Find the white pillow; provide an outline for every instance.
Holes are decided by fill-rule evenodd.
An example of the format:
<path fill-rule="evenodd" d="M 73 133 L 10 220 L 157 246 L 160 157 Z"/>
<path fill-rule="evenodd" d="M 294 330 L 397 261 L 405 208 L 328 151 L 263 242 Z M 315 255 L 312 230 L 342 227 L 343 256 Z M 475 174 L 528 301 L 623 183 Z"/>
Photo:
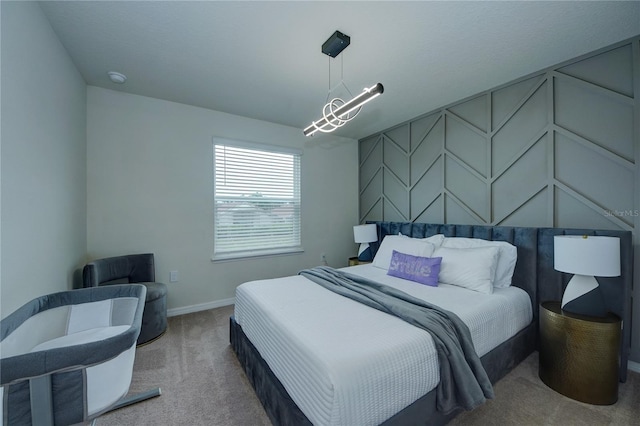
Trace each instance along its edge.
<path fill-rule="evenodd" d="M 435 234 L 435 235 L 425 238 L 422 239 L 422 241 L 426 241 L 431 243 L 436 247 L 440 247 L 443 242 L 445 238 L 446 237 L 442 234 Z"/>
<path fill-rule="evenodd" d="M 490 294 L 493 292 L 493 282 L 496 270 L 499 249 L 497 247 L 451 248 L 442 246 L 435 249 L 432 257 L 442 257 L 440 272 L 439 277 L 439 282 L 458 286 L 483 293 Z"/>
<path fill-rule="evenodd" d="M 393 250 L 406 254 L 423 257 L 431 257 L 435 248 L 434 245 L 421 239 L 411 238 L 399 235 L 386 235 L 382 241 L 374 258 L 372 265 L 385 270 L 388 270 L 391 261 Z"/>
<path fill-rule="evenodd" d="M 425 238 L 417 238 L 420 240 L 428 242 L 432 244 L 436 247 L 438 247 L 441 245 L 445 238 L 444 234 L 435 234 L 435 235 Z M 401 236 L 403 236 L 407 238 L 411 238 L 413 237 L 405 236 L 401 233 L 398 234 Z"/>
<path fill-rule="evenodd" d="M 512 282 L 512 278 L 515 268 L 517 260 L 517 248 L 508 242 L 500 241 L 492 241 L 474 238 L 456 237 L 446 237 L 442 243 L 442 247 L 458 248 L 493 247 L 499 248 L 499 255 L 493 285 L 496 288 L 505 288 L 510 286 Z"/>

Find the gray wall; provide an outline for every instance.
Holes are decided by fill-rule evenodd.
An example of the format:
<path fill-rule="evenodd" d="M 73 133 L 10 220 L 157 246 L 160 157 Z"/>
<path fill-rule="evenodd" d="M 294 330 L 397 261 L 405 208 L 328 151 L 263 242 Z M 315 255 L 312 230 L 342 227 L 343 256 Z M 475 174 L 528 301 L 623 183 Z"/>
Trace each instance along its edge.
<path fill-rule="evenodd" d="M 45 18 L 37 2 L 3 2 L 1 6 L 1 190 L 1 243 L 2 265 L 0 277 L 0 316 L 4 317 L 32 298 L 53 292 L 71 289 L 75 273 L 86 261 L 86 85 Z"/>
<path fill-rule="evenodd" d="M 357 251 L 352 229 L 358 218 L 357 191 L 357 141 L 332 135 L 306 138 L 299 129 L 192 106 L 90 86 L 87 90 L 87 245 L 89 257 L 96 258 L 139 252 L 155 252 L 156 278 L 167 283 L 169 314 L 178 314 L 232 303 L 236 286 L 246 281 L 296 274 L 301 269 L 321 264 L 323 252 L 330 266 L 346 266 L 348 257 Z M 213 262 L 213 136 L 243 141 L 301 149 L 301 208 L 303 253 Z M 171 269 L 179 271 L 179 282 L 169 282 Z"/>
<path fill-rule="evenodd" d="M 635 250 L 635 283 L 640 282 L 640 39 L 634 38 L 479 94 L 359 141 L 360 175 L 360 221 L 373 220 L 523 226 L 582 227 L 633 231 Z M 631 359 L 640 362 L 640 290 L 635 290 Z"/>
<path fill-rule="evenodd" d="M 236 286 L 244 281 L 294 274 L 301 269 L 321 264 L 323 253 L 331 266 L 342 267 L 358 248 L 353 241 L 352 226 L 357 223 L 357 141 L 332 135 L 306 139 L 298 129 L 176 103 L 87 86 L 36 2 L 4 2 L 0 3 L 1 27 L 1 194 L 0 201 L 1 229 L 0 317 L 4 317 L 32 298 L 71 288 L 81 267 L 91 258 L 145 251 L 156 253 L 156 277 L 168 283 L 170 270 L 179 270 L 179 282 L 169 284 L 169 313 L 176 314 L 232 303 Z M 302 225 L 304 253 L 213 263 L 212 136 L 302 148 Z"/>

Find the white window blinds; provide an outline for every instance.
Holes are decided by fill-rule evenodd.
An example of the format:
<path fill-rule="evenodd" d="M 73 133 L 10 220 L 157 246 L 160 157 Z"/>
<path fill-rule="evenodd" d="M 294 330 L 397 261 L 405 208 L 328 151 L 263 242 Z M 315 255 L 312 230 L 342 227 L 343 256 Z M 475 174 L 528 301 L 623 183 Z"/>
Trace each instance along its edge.
<path fill-rule="evenodd" d="M 214 141 L 214 259 L 234 258 L 301 251 L 300 222 L 300 154 L 274 151 L 264 148 L 247 147 Z"/>

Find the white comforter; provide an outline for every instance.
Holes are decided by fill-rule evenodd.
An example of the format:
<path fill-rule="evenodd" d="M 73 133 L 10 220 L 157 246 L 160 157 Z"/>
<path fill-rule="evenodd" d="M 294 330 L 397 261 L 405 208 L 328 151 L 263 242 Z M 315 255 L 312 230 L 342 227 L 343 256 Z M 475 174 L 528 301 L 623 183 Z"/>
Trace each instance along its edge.
<path fill-rule="evenodd" d="M 298 275 L 282 278 L 248 282 L 238 287 L 236 294 L 235 319 L 304 414 L 314 425 L 376 425 L 384 421 L 434 388 L 439 381 L 437 356 L 431 335 L 397 318 L 331 292 Z M 525 291 L 515 287 L 496 289 L 491 296 L 442 283 L 436 288 L 385 275 L 387 271 L 368 265 L 358 265 L 345 270 L 392 286 L 457 314 L 469 327 L 477 353 L 482 356 L 529 324 L 532 318 L 531 303 Z"/>

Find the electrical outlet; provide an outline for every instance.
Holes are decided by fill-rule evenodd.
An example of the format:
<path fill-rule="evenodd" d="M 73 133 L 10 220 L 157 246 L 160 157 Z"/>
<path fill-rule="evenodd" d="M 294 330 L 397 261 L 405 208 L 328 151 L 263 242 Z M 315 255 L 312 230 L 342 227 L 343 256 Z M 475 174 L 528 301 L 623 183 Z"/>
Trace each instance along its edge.
<path fill-rule="evenodd" d="M 172 270 L 174 271 L 170 271 L 170 282 L 178 282 L 179 278 L 179 275 L 177 270 Z"/>
<path fill-rule="evenodd" d="M 321 253 L 321 259 L 322 265 L 323 265 L 327 266 L 328 264 L 327 262 L 325 253 Z"/>

